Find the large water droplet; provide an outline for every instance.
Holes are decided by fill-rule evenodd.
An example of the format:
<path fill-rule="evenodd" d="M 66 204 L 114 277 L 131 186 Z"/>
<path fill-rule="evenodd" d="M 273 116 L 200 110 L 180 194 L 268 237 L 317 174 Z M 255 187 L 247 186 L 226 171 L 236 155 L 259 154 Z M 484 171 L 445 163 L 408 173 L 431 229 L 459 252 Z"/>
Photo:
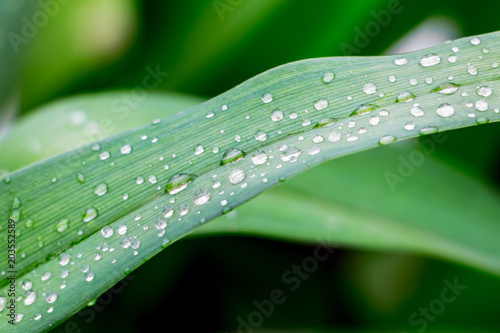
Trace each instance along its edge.
<path fill-rule="evenodd" d="M 438 107 L 437 112 L 438 115 L 445 118 L 452 116 L 455 112 L 454 107 L 451 105 L 447 103 L 443 103 Z"/>
<path fill-rule="evenodd" d="M 411 92 L 404 90 L 406 91 L 402 91 L 398 96 L 396 100 L 396 103 L 404 102 L 408 102 L 413 101 L 413 100 L 415 97 Z"/>
<path fill-rule="evenodd" d="M 442 94 L 451 94 L 457 91 L 457 90 L 459 86 L 456 84 L 450 82 L 446 82 L 439 85 L 435 88 L 430 91 L 433 92 L 438 92 Z"/>
<path fill-rule="evenodd" d="M 441 57 L 435 54 L 432 53 L 424 55 L 420 60 L 419 63 L 422 67 L 428 67 L 436 65 L 440 63 L 441 61 Z"/>
<path fill-rule="evenodd" d="M 479 96 L 487 97 L 491 95 L 492 93 L 492 89 L 486 86 L 481 86 L 483 87 L 479 87 L 476 92 Z"/>
<path fill-rule="evenodd" d="M 484 111 L 488 110 L 488 103 L 484 100 L 477 100 L 475 106 L 476 110 L 481 111 L 481 112 Z"/>
<path fill-rule="evenodd" d="M 416 117 L 420 117 L 424 115 L 424 111 L 417 105 L 416 105 L 412 107 L 410 111 L 413 116 Z"/>
<path fill-rule="evenodd" d="M 243 151 L 235 148 L 231 148 L 229 149 L 224 152 L 220 165 L 224 165 L 234 163 L 242 159 L 246 156 L 246 153 Z"/>
<path fill-rule="evenodd" d="M 359 106 L 349 115 L 352 116 L 366 114 L 371 112 L 379 108 L 377 105 L 371 104 L 363 104 Z"/>
<path fill-rule="evenodd" d="M 165 187 L 165 191 L 173 195 L 178 193 L 186 188 L 197 176 L 193 174 L 186 174 L 182 173 L 173 176 L 169 179 Z"/>

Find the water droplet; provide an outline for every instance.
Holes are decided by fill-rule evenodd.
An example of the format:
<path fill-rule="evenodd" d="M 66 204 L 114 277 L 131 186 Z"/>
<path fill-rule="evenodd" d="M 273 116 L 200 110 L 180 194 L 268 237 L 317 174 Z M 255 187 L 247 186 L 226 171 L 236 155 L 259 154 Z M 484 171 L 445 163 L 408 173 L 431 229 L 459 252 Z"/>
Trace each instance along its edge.
<path fill-rule="evenodd" d="M 88 272 L 86 275 L 85 280 L 88 282 L 92 281 L 94 279 L 95 275 L 96 274 L 92 272 Z"/>
<path fill-rule="evenodd" d="M 281 156 L 281 160 L 284 162 L 292 162 L 290 163 L 296 162 L 299 156 L 301 155 L 302 151 L 299 149 L 295 147 L 291 146 L 286 148 Z"/>
<path fill-rule="evenodd" d="M 262 101 L 265 103 L 270 103 L 273 99 L 272 94 L 268 93 L 265 93 L 262 98 Z"/>
<path fill-rule="evenodd" d="M 396 100 L 396 103 L 405 102 L 409 102 L 414 100 L 415 96 L 410 92 L 405 90 L 406 91 L 402 91 L 398 96 Z"/>
<path fill-rule="evenodd" d="M 30 290 L 31 289 L 33 285 L 31 281 L 27 279 L 25 280 L 23 280 L 22 285 L 21 284 L 22 289 L 26 290 Z M 0 310 L 1 312 L 1 308 Z"/>
<path fill-rule="evenodd" d="M 379 143 L 379 145 L 383 145 L 394 142 L 398 139 L 394 136 L 390 135 L 387 135 L 380 138 Z"/>
<path fill-rule="evenodd" d="M 475 106 L 476 110 L 480 111 L 484 111 L 488 110 L 488 103 L 484 100 L 477 100 Z"/>
<path fill-rule="evenodd" d="M 332 131 L 328 136 L 328 140 L 333 143 L 336 142 L 340 141 L 341 137 L 341 134 L 339 133 L 334 132 L 336 131 Z"/>
<path fill-rule="evenodd" d="M 433 92 L 438 92 L 442 94 L 451 94 L 457 91 L 458 87 L 458 85 L 450 82 L 446 82 L 439 85 L 435 88 L 430 91 Z"/>
<path fill-rule="evenodd" d="M 96 253 L 94 256 L 94 260 L 97 261 L 101 259 L 102 258 L 102 254 L 100 253 Z"/>
<path fill-rule="evenodd" d="M 91 207 L 89 208 L 88 208 L 83 216 L 83 221 L 87 223 L 88 222 L 92 221 L 93 219 L 97 217 L 98 213 L 98 212 L 95 208 Z"/>
<path fill-rule="evenodd" d="M 233 184 L 237 184 L 243 181 L 245 178 L 246 177 L 244 172 L 240 169 L 233 169 L 230 174 L 229 177 L 230 182 Z"/>
<path fill-rule="evenodd" d="M 324 137 L 320 135 L 316 135 L 313 139 L 313 142 L 316 143 L 320 143 L 324 141 Z"/>
<path fill-rule="evenodd" d="M 313 146 L 309 148 L 308 153 L 311 156 L 318 154 L 321 151 L 320 147 L 316 146 Z"/>
<path fill-rule="evenodd" d="M 23 299 L 24 304 L 28 306 L 32 304 L 36 301 L 36 298 L 37 296 L 35 291 L 30 290 L 26 292 L 24 296 L 24 301 Z"/>
<path fill-rule="evenodd" d="M 109 158 L 110 157 L 110 153 L 107 151 L 104 152 L 99 155 L 99 157 L 101 160 L 105 160 Z"/>
<path fill-rule="evenodd" d="M 440 63 L 441 61 L 441 57 L 435 54 L 432 53 L 424 55 L 420 60 L 419 63 L 422 67 L 428 67 L 436 65 Z"/>
<path fill-rule="evenodd" d="M 321 110 L 326 108 L 327 106 L 328 108 L 328 104 L 327 100 L 323 99 L 321 99 L 317 101 L 314 105 L 315 109 L 317 110 Z"/>
<path fill-rule="evenodd" d="M 84 177 L 83 173 L 80 172 L 76 174 L 77 180 L 81 183 L 83 184 L 85 181 L 85 175 Z"/>
<path fill-rule="evenodd" d="M 139 185 L 144 183 L 144 178 L 142 176 L 137 176 L 139 177 L 136 177 L 135 181 L 137 182 L 135 183 Z"/>
<path fill-rule="evenodd" d="M 428 126 L 430 127 L 425 127 L 421 129 L 420 128 L 419 134 L 422 135 L 432 134 L 438 132 L 438 128 L 433 126 Z"/>
<path fill-rule="evenodd" d="M 204 151 L 204 147 L 201 145 L 196 145 L 194 149 L 194 153 L 195 155 L 199 155 L 203 153 Z"/>
<path fill-rule="evenodd" d="M 59 264 L 62 266 L 66 266 L 68 264 L 71 257 L 68 253 L 62 253 L 59 257 Z"/>
<path fill-rule="evenodd" d="M 279 121 L 283 119 L 283 112 L 281 110 L 275 109 L 271 114 L 271 119 L 276 122 L 277 121 Z"/>
<path fill-rule="evenodd" d="M 471 44 L 476 46 L 480 44 L 480 42 L 481 42 L 479 38 L 475 37 L 471 39 Z"/>
<path fill-rule="evenodd" d="M 372 94 L 376 92 L 376 85 L 370 82 L 364 85 L 363 90 L 366 94 Z"/>
<path fill-rule="evenodd" d="M 268 158 L 267 154 L 263 151 L 261 150 L 260 150 L 253 152 L 251 158 L 252 162 L 256 165 L 260 165 L 265 163 L 266 162 Z"/>
<path fill-rule="evenodd" d="M 165 187 L 165 191 L 166 191 L 172 195 L 176 194 L 185 189 L 197 176 L 193 174 L 186 174 L 182 173 L 173 176 L 169 179 Z"/>
<path fill-rule="evenodd" d="M 481 116 L 482 117 L 478 117 L 476 120 L 476 124 L 485 124 L 489 123 L 489 119 L 485 117 Z"/>
<path fill-rule="evenodd" d="M 468 67 L 468 73 L 471 75 L 477 75 L 478 72 L 476 67 L 471 65 L 469 66 Z"/>
<path fill-rule="evenodd" d="M 108 226 L 106 226 L 101 229 L 101 234 L 102 234 L 104 238 L 108 238 L 112 236 L 114 232 L 113 228 Z"/>
<path fill-rule="evenodd" d="M 420 117 L 424 115 L 424 111 L 417 105 L 416 105 L 412 107 L 410 111 L 412 115 L 416 117 Z"/>
<path fill-rule="evenodd" d="M 414 129 L 415 128 L 415 124 L 413 122 L 409 121 L 410 122 L 405 122 L 404 124 L 404 128 L 409 131 Z"/>
<path fill-rule="evenodd" d="M 121 153 L 124 154 L 129 154 L 132 150 L 131 146 L 128 144 L 125 145 L 120 148 Z"/>
<path fill-rule="evenodd" d="M 102 196 L 107 193 L 108 188 L 106 183 L 101 183 L 97 185 L 94 190 L 95 194 L 99 195 L 97 196 Z"/>
<path fill-rule="evenodd" d="M 334 124 L 335 124 L 336 119 L 334 118 L 324 118 L 320 120 L 313 128 L 319 128 L 331 126 Z"/>
<path fill-rule="evenodd" d="M 41 277 L 41 281 L 46 281 L 53 275 L 49 272 L 44 272 L 46 273 L 43 273 Z"/>
<path fill-rule="evenodd" d="M 379 108 L 377 105 L 371 104 L 362 104 L 353 111 L 350 115 L 350 116 L 366 114 L 371 112 Z"/>
<path fill-rule="evenodd" d="M 326 72 L 323 76 L 322 80 L 324 83 L 328 83 L 332 82 L 335 77 L 335 74 L 331 72 Z"/>
<path fill-rule="evenodd" d="M 394 64 L 399 66 L 404 65 L 408 63 L 408 60 L 405 58 L 398 58 L 394 60 Z"/>
<path fill-rule="evenodd" d="M 182 216 L 186 215 L 188 213 L 190 208 L 188 204 L 187 204 L 184 203 L 179 206 L 179 214 Z"/>
<path fill-rule="evenodd" d="M 358 140 L 359 137 L 353 133 L 349 133 L 347 136 L 347 137 L 346 141 L 349 142 L 353 142 L 357 140 Z"/>
<path fill-rule="evenodd" d="M 486 86 L 482 86 L 477 89 L 476 94 L 483 97 L 487 97 L 491 95 L 492 93 L 492 89 Z"/>
<path fill-rule="evenodd" d="M 194 200 L 196 205 L 203 205 L 207 203 L 210 199 L 211 197 L 211 195 L 207 190 L 203 189 L 198 189 L 194 194 Z"/>
<path fill-rule="evenodd" d="M 369 119 L 369 124 L 373 126 L 375 126 L 380 122 L 380 118 L 378 116 L 374 116 Z"/>
<path fill-rule="evenodd" d="M 259 141 L 263 141 L 267 140 L 267 134 L 261 130 L 260 130 L 255 133 L 255 140 Z"/>
<path fill-rule="evenodd" d="M 231 148 L 229 149 L 224 152 L 220 165 L 224 165 L 234 163 L 242 159 L 246 156 L 246 153 L 243 151 L 235 148 Z"/>
<path fill-rule="evenodd" d="M 166 220 L 160 218 L 155 224 L 155 226 L 158 230 L 162 230 L 166 228 L 168 224 L 167 225 L 167 221 L 164 221 Z"/>
<path fill-rule="evenodd" d="M 438 107 L 437 112 L 438 115 L 445 118 L 452 116 L 455 112 L 454 107 L 451 105 L 447 103 L 443 103 Z"/>
<path fill-rule="evenodd" d="M 62 232 L 69 228 L 70 220 L 68 219 L 63 219 L 59 221 L 60 222 L 56 224 L 56 228 L 58 232 Z"/>

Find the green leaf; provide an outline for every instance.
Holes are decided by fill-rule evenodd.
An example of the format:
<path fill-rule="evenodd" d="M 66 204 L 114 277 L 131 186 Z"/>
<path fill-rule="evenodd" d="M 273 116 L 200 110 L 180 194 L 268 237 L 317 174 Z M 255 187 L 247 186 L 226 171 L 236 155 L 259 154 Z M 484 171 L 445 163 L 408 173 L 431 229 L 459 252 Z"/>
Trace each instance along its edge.
<path fill-rule="evenodd" d="M 23 285 L 36 293 L 36 300 L 31 304 L 32 296 L 17 303 L 17 312 L 24 314 L 15 327 L 19 331 L 40 331 L 60 322 L 89 302 L 154 254 L 207 221 L 234 208 L 275 184 L 323 161 L 392 142 L 435 132 L 499 120 L 499 105 L 498 32 L 473 38 L 469 38 L 405 55 L 407 62 L 397 61 L 401 56 L 354 58 L 328 58 L 307 60 L 279 67 L 258 76 L 203 104 L 164 120 L 84 147 L 36 164 L 7 176 L 0 185 L 1 219 L 5 221 L 10 217 L 16 221 L 16 239 L 19 259 L 15 262 L 18 281 L 31 280 L 32 286 Z M 221 159 L 230 148 L 245 152 L 245 157 L 221 166 Z M 174 195 L 165 192 L 168 181 L 175 176 L 193 181 L 183 182 Z M 437 86 L 449 80 L 458 86 L 457 91 L 431 92 Z M 0 258 L 0 268 L 8 270 L 7 257 Z M 483 248 L 492 249 L 495 245 L 488 238 Z M 1 283 L 4 294 L 9 281 L 5 277 Z M 491 234 L 496 234 L 499 226 L 491 223 Z M 3 320 L 0 329 L 12 328 Z M 7 240 L 7 231 L 4 227 L 1 238 Z M 449 57 L 455 51 L 457 59 Z"/>

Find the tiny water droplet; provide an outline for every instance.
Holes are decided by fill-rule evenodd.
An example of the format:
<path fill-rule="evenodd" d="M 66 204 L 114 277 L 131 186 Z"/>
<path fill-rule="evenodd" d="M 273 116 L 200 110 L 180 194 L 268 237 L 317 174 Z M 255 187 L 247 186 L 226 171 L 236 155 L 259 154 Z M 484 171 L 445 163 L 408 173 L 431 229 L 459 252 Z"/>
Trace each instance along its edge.
<path fill-rule="evenodd" d="M 260 165 L 265 163 L 266 162 L 268 158 L 267 154 L 263 151 L 261 150 L 260 150 L 253 152 L 251 158 L 252 162 L 256 165 Z"/>
<path fill-rule="evenodd" d="M 439 85 L 435 88 L 430 91 L 433 92 L 438 92 L 442 94 L 451 94 L 457 91 L 458 87 L 458 85 L 454 83 L 448 82 L 446 82 Z"/>
<path fill-rule="evenodd" d="M 368 83 L 366 83 L 363 87 L 363 91 L 367 94 L 372 94 L 376 92 L 376 85 L 370 82 Z"/>
<path fill-rule="evenodd" d="M 398 96 L 396 100 L 396 103 L 405 102 L 409 102 L 414 100 L 415 96 L 410 92 L 405 90 L 406 91 L 402 91 Z"/>
<path fill-rule="evenodd" d="M 394 142 L 398 139 L 394 136 L 390 135 L 387 135 L 380 138 L 379 143 L 379 145 L 383 145 Z"/>
<path fill-rule="evenodd" d="M 264 131 L 260 130 L 256 132 L 254 138 L 255 136 L 255 140 L 259 141 L 263 141 L 267 140 L 267 135 Z"/>
<path fill-rule="evenodd" d="M 314 105 L 315 109 L 317 110 L 321 110 L 326 108 L 327 106 L 328 108 L 328 101 L 324 99 L 319 99 Z"/>
<path fill-rule="evenodd" d="M 108 189 L 107 184 L 103 183 L 101 183 L 97 185 L 94 190 L 95 194 L 99 195 L 97 196 L 102 196 L 106 194 Z"/>
<path fill-rule="evenodd" d="M 335 77 L 335 74 L 331 72 L 326 72 L 323 76 L 322 80 L 324 83 L 328 83 L 332 82 Z"/>
<path fill-rule="evenodd" d="M 371 104 L 363 104 L 359 106 L 350 114 L 350 116 L 361 115 L 369 113 L 379 108 L 377 105 Z"/>
<path fill-rule="evenodd" d="M 70 220 L 68 219 L 62 219 L 56 224 L 56 228 L 58 232 L 62 232 L 69 228 Z"/>
<path fill-rule="evenodd" d="M 283 118 L 283 112 L 281 110 L 275 109 L 271 114 L 271 119 L 276 122 L 282 120 Z"/>
<path fill-rule="evenodd" d="M 121 153 L 124 154 L 129 154 L 132 150 L 131 146 L 128 144 L 125 145 L 120 148 Z"/>
<path fill-rule="evenodd" d="M 419 130 L 419 134 L 422 135 L 432 134 L 438 132 L 438 128 L 433 126 L 427 126 L 429 127 L 425 127 Z"/>
<path fill-rule="evenodd" d="M 262 98 L 262 101 L 265 103 L 270 103 L 273 99 L 272 94 L 268 93 L 265 93 Z"/>
<path fill-rule="evenodd" d="M 194 200 L 196 205 L 203 205 L 207 203 L 210 199 L 211 197 L 211 195 L 207 190 L 203 189 L 198 189 L 194 194 Z"/>

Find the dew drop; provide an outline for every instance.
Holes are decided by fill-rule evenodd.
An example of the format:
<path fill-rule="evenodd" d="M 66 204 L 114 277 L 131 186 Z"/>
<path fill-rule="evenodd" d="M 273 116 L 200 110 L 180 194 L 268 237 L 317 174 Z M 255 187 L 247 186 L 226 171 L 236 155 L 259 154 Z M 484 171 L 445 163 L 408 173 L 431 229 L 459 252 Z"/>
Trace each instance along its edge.
<path fill-rule="evenodd" d="M 491 95 L 492 93 L 492 89 L 486 86 L 482 86 L 477 89 L 476 94 L 483 97 L 487 97 Z"/>
<path fill-rule="evenodd" d="M 292 162 L 290 163 L 296 162 L 299 156 L 301 155 L 302 151 L 299 149 L 295 147 L 291 146 L 286 148 L 281 156 L 281 160 L 284 162 Z"/>
<path fill-rule="evenodd" d="M 379 108 L 377 105 L 371 104 L 362 104 L 353 111 L 350 115 L 351 116 L 366 114 L 371 112 Z"/>
<path fill-rule="evenodd" d="M 398 96 L 396 100 L 396 103 L 405 102 L 410 102 L 414 100 L 415 96 L 410 92 L 405 90 L 406 91 L 402 91 Z"/>
<path fill-rule="evenodd" d="M 70 222 L 70 220 L 68 219 L 62 219 L 56 224 L 56 228 L 58 232 L 62 232 L 68 229 Z"/>
<path fill-rule="evenodd" d="M 244 172 L 240 169 L 233 169 L 230 174 L 229 177 L 230 182 L 233 184 L 237 184 L 243 181 L 246 177 Z"/>
<path fill-rule="evenodd" d="M 324 83 L 328 83 L 332 82 L 335 77 L 335 74 L 331 72 L 326 72 L 323 76 L 322 80 Z"/>
<path fill-rule="evenodd" d="M 85 175 L 84 177 L 83 173 L 80 172 L 76 174 L 76 177 L 79 182 L 83 184 L 85 181 Z"/>
<path fill-rule="evenodd" d="M 281 110 L 275 109 L 271 114 L 271 119 L 276 122 L 277 121 L 279 121 L 283 119 L 283 112 Z"/>
<path fill-rule="evenodd" d="M 124 154 L 129 154 L 132 150 L 131 146 L 128 144 L 125 145 L 120 148 L 121 153 Z"/>
<path fill-rule="evenodd" d="M 326 108 L 327 106 L 328 108 L 328 104 L 327 100 L 323 99 L 321 99 L 317 101 L 314 105 L 315 109 L 317 110 L 321 110 Z"/>
<path fill-rule="evenodd" d="M 442 58 L 437 55 L 432 53 L 424 55 L 420 60 L 419 63 L 422 67 L 428 67 L 436 65 L 440 63 Z"/>
<path fill-rule="evenodd" d="M 180 192 L 186 188 L 197 176 L 193 174 L 186 174 L 182 173 L 173 176 L 169 179 L 165 187 L 165 191 L 171 194 L 172 195 L 174 195 Z"/>
<path fill-rule="evenodd" d="M 459 86 L 455 84 L 450 82 L 446 82 L 439 85 L 435 88 L 430 91 L 433 92 L 438 92 L 442 94 L 451 94 L 457 91 L 458 87 Z"/>
<path fill-rule="evenodd" d="M 451 117 L 455 112 L 454 107 L 451 105 L 447 103 L 444 103 L 440 105 L 437 110 L 437 114 L 442 117 L 445 118 Z"/>
<path fill-rule="evenodd" d="M 381 138 L 380 139 L 378 143 L 380 144 L 378 145 L 383 145 L 391 143 L 396 141 L 397 140 L 395 136 L 390 135 L 386 135 Z"/>
<path fill-rule="evenodd" d="M 424 111 L 417 105 L 416 105 L 411 108 L 410 113 L 415 117 L 420 117 L 424 115 Z"/>
<path fill-rule="evenodd" d="M 55 302 L 57 299 L 57 294 L 53 292 L 48 293 L 45 297 L 46 301 L 50 304 Z"/>
<path fill-rule="evenodd" d="M 265 93 L 262 98 L 262 101 L 265 103 L 270 103 L 273 99 L 272 94 L 268 93 Z"/>
<path fill-rule="evenodd" d="M 481 116 L 482 117 L 478 117 L 476 120 L 476 124 L 480 125 L 481 124 L 485 124 L 489 123 L 489 119 L 485 117 Z"/>
<path fill-rule="evenodd" d="M 207 203 L 210 200 L 211 196 L 211 195 L 207 190 L 203 189 L 198 189 L 194 194 L 194 201 L 196 205 L 203 205 Z"/>
<path fill-rule="evenodd" d="M 194 149 L 194 153 L 195 155 L 199 155 L 203 153 L 204 151 L 204 147 L 201 145 L 196 145 Z"/>
<path fill-rule="evenodd" d="M 266 162 L 268 158 L 267 154 L 263 151 L 261 150 L 260 150 L 253 152 L 251 158 L 252 162 L 256 165 L 260 165 L 265 163 Z"/>
<path fill-rule="evenodd" d="M 29 290 L 31 291 L 27 291 L 24 296 L 24 301 L 23 299 L 24 304 L 28 306 L 34 303 L 36 299 L 37 296 L 35 291 Z"/>
<path fill-rule="evenodd" d="M 102 196 L 106 194 L 108 189 L 107 184 L 103 183 L 101 183 L 97 185 L 94 190 L 95 194 L 99 195 L 97 196 Z"/>
<path fill-rule="evenodd" d="M 98 213 L 98 212 L 95 208 L 91 207 L 87 209 L 83 216 L 83 222 L 85 222 L 86 223 L 91 221 L 97 217 Z"/>
<path fill-rule="evenodd" d="M 394 64 L 399 66 L 404 65 L 408 63 L 408 60 L 405 58 L 398 58 L 394 60 Z"/>
<path fill-rule="evenodd" d="M 231 148 L 227 150 L 226 150 L 224 154 L 220 163 L 221 167 L 223 165 L 234 163 L 242 159 L 246 156 L 245 152 L 239 149 L 235 148 Z"/>
<path fill-rule="evenodd" d="M 433 126 L 427 126 L 429 127 L 425 127 L 419 130 L 419 134 L 422 135 L 432 134 L 438 132 L 438 128 Z"/>
<path fill-rule="evenodd" d="M 332 131 L 328 136 L 328 140 L 333 143 L 340 141 L 341 137 L 341 134 L 334 131 Z"/>
<path fill-rule="evenodd" d="M 484 100 L 477 100 L 475 106 L 476 110 L 480 111 L 484 111 L 488 110 L 488 103 Z"/>
<path fill-rule="evenodd" d="M 105 160 L 109 158 L 110 157 L 110 153 L 107 151 L 104 152 L 99 155 L 99 157 L 101 160 Z"/>
<path fill-rule="evenodd" d="M 108 238 L 112 236 L 114 232 L 113 228 L 109 226 L 106 226 L 101 229 L 101 233 L 104 238 Z"/>
<path fill-rule="evenodd" d="M 255 140 L 260 141 L 266 141 L 267 139 L 267 135 L 264 131 L 260 130 L 256 132 L 254 138 L 255 136 Z"/>
<path fill-rule="evenodd" d="M 370 82 L 364 85 L 363 90 L 366 94 L 372 94 L 376 92 L 376 85 Z"/>

